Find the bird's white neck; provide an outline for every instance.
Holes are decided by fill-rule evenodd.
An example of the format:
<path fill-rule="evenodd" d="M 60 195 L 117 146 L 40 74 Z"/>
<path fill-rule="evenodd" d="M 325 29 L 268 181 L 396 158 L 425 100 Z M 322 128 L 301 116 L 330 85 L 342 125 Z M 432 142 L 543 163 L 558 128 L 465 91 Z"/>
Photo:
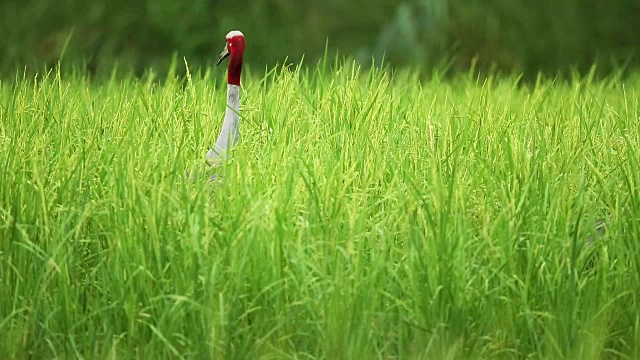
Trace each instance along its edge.
<path fill-rule="evenodd" d="M 210 165 L 215 165 L 217 159 L 221 158 L 224 159 L 229 148 L 230 148 L 237 144 L 239 135 L 240 116 L 239 115 L 240 106 L 239 95 L 240 88 L 238 85 L 228 84 L 227 91 L 227 105 L 223 125 L 215 145 L 207 153 L 206 158 Z"/>

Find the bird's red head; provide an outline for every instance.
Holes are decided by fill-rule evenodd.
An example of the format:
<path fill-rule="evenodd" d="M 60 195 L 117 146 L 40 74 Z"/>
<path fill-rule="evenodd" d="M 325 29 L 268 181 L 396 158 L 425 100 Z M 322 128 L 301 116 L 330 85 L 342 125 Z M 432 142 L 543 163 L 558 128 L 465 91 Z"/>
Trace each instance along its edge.
<path fill-rule="evenodd" d="M 235 30 L 228 33 L 226 37 L 226 44 L 223 51 L 218 58 L 217 65 L 219 65 L 223 59 L 230 56 L 230 60 L 228 68 L 228 84 L 236 85 L 240 86 L 240 80 L 242 68 L 244 49 L 245 51 L 245 42 L 244 35 L 239 31 Z"/>

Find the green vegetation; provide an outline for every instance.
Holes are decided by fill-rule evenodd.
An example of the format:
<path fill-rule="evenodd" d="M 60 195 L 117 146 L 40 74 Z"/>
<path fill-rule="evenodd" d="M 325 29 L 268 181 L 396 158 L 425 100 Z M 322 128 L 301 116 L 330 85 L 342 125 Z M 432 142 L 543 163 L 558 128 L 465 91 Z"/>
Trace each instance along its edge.
<path fill-rule="evenodd" d="M 108 75 L 116 64 L 122 69 L 132 70 L 140 75 L 151 66 L 163 75 L 170 65 L 168 60 L 174 52 L 189 59 L 192 66 L 211 64 L 223 43 L 223 35 L 233 29 L 241 29 L 247 37 L 247 60 L 256 68 L 282 63 L 286 57 L 296 64 L 303 57 L 310 66 L 323 57 L 328 40 L 331 56 L 336 52 L 357 58 L 363 65 L 369 65 L 372 57 L 379 62 L 383 57 L 394 66 L 411 66 L 429 70 L 434 63 L 450 62 L 453 69 L 465 72 L 473 60 L 483 72 L 495 65 L 501 69 L 535 76 L 539 70 L 554 76 L 573 68 L 587 73 L 595 61 L 603 74 L 624 65 L 640 66 L 639 46 L 640 30 L 640 2 L 636 0 L 585 1 L 577 0 L 398 0 L 357 0 L 289 1 L 273 0 L 229 1 L 194 0 L 186 1 L 154 0 L 4 0 L 0 2 L 0 67 L 0 75 L 9 78 L 26 66 L 31 74 L 47 66 L 54 67 L 60 59 L 69 67 L 85 65 L 86 70 L 101 76 Z"/>
<path fill-rule="evenodd" d="M 543 358 L 555 359 L 638 358 L 640 354 L 640 137 L 639 75 L 597 81 L 588 76 L 560 82 L 542 78 L 531 84 L 520 83 L 517 77 L 490 77 L 482 80 L 460 74 L 443 83 L 436 74 L 424 84 L 411 72 L 360 71 L 350 64 L 322 64 L 308 71 L 279 67 L 265 75 L 244 71 L 241 140 L 230 161 L 218 170 L 223 183 L 208 183 L 203 156 L 218 134 L 225 105 L 222 70 L 178 76 L 114 79 L 94 84 L 79 73 L 64 76 L 54 71 L 35 79 L 20 77 L 0 88 L 0 358 L 72 358 L 355 359 L 388 358 L 406 359 Z M 202 174 L 186 181 L 185 172 Z"/>

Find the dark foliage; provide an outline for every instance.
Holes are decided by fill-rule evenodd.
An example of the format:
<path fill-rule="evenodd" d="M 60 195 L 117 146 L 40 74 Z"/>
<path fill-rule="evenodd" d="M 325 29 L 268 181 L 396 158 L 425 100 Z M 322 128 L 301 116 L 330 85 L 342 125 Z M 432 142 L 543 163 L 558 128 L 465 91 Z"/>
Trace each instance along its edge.
<path fill-rule="evenodd" d="M 466 71 L 473 63 L 481 70 L 494 66 L 507 71 L 515 70 L 531 74 L 543 71 L 553 75 L 566 70 L 588 71 L 595 61 L 604 73 L 622 65 L 638 65 L 640 2 L 633 0 L 615 0 L 608 2 L 589 0 L 537 0 L 407 0 L 398 2 L 383 0 L 357 0 L 291 1 L 257 0 L 249 2 L 210 0 L 171 1 L 167 0 L 93 0 L 5 0 L 0 3 L 0 34 L 0 71 L 8 77 L 25 67 L 34 71 L 42 70 L 44 66 L 54 66 L 62 57 L 66 66 L 84 66 L 88 71 L 108 74 L 115 66 L 140 73 L 151 67 L 161 72 L 167 69 L 173 54 L 186 57 L 193 66 L 210 65 L 223 43 L 223 34 L 232 29 L 242 29 L 249 44 L 247 59 L 255 66 L 272 65 L 277 62 L 306 60 L 309 64 L 323 56 L 328 42 L 329 56 L 337 52 L 367 63 L 373 58 L 398 66 L 408 65 L 423 68 L 446 63 L 456 70 Z"/>

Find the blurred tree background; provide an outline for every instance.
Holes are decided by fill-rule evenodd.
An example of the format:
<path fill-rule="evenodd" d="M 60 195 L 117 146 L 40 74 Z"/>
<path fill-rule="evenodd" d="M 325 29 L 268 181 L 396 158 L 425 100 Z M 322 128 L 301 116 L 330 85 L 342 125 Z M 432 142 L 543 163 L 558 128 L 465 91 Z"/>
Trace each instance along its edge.
<path fill-rule="evenodd" d="M 193 67 L 212 64 L 224 44 L 224 35 L 231 29 L 241 29 L 245 34 L 248 45 L 246 59 L 253 67 L 282 63 L 286 57 L 293 63 L 303 58 L 311 64 L 323 56 L 326 47 L 332 57 L 335 53 L 355 58 L 365 64 L 384 59 L 388 65 L 424 68 L 446 63 L 454 70 L 467 70 L 472 63 L 479 69 L 496 68 L 533 74 L 542 71 L 553 75 L 571 69 L 587 71 L 595 61 L 604 73 L 620 65 L 638 66 L 640 42 L 640 0 L 596 0 L 336 0 L 254 0 L 249 2 L 210 0 L 0 0 L 0 74 L 13 76 L 24 68 L 35 72 L 56 64 L 62 57 L 64 66 L 83 66 L 92 73 L 109 74 L 115 66 L 141 74 L 149 67 L 160 73 L 168 68 L 174 53 L 181 59 L 184 55 Z"/>

